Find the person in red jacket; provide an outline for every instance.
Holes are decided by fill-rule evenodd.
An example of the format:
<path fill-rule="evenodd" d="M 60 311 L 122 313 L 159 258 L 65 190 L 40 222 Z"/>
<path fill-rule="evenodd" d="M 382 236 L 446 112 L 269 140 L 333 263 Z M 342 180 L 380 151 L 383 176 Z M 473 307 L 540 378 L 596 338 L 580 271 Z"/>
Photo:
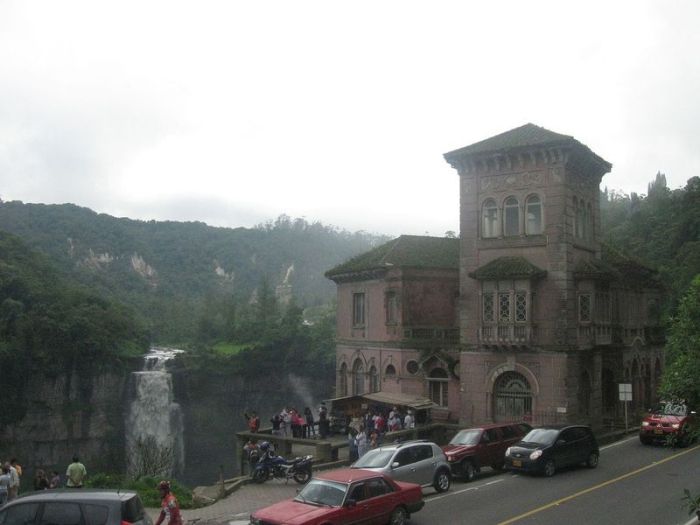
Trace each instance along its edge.
<path fill-rule="evenodd" d="M 162 510 L 157 520 L 156 520 L 155 525 L 160 525 L 167 518 L 167 525 L 184 525 L 180 511 L 179 504 L 175 496 L 171 491 L 170 481 L 161 481 L 158 485 L 158 489 L 162 498 L 161 505 Z"/>

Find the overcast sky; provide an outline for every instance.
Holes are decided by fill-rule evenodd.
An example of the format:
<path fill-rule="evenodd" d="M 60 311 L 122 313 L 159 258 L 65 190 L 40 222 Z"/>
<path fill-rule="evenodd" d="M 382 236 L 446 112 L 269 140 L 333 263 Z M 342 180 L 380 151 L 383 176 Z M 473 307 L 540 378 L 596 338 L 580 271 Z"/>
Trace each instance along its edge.
<path fill-rule="evenodd" d="M 614 165 L 601 186 L 641 194 L 660 169 L 672 188 L 683 187 L 690 177 L 700 175 L 700 4 L 697 0 L 613 2 L 468 1 L 196 1 L 0 1 L 0 199 L 29 202 L 72 203 L 112 215 L 151 220 L 203 221 L 216 226 L 252 226 L 283 214 L 349 229 L 391 234 L 441 234 L 458 228 L 458 176 L 441 154 L 530 122 L 574 137 Z"/>

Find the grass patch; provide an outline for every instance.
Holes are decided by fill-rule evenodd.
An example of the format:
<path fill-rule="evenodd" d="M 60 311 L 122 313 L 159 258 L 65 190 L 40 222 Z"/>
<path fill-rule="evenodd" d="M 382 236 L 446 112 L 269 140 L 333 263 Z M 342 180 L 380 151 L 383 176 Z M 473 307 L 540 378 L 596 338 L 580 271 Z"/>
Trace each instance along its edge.
<path fill-rule="evenodd" d="M 149 477 L 143 477 L 136 480 L 126 480 L 124 476 L 100 473 L 90 476 L 84 486 L 94 488 L 133 490 L 139 494 L 144 506 L 158 508 L 161 504 L 161 499 L 157 487 L 160 479 Z M 179 502 L 180 508 L 185 509 L 195 508 L 191 490 L 183 485 L 174 480 L 171 480 L 171 489 Z"/>
<path fill-rule="evenodd" d="M 249 344 L 237 344 L 225 342 L 220 342 L 213 346 L 213 350 L 218 354 L 224 356 L 236 355 L 237 354 L 244 349 L 250 346 Z"/>

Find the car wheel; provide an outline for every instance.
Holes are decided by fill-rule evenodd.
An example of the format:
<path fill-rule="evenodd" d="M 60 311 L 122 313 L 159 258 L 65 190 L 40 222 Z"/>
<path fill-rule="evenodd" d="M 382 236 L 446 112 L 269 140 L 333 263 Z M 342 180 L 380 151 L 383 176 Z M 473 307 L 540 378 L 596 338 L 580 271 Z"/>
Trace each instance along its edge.
<path fill-rule="evenodd" d="M 296 471 L 293 476 L 293 479 L 299 484 L 305 484 L 310 480 L 311 476 L 311 475 L 310 471 L 306 470 L 299 470 L 301 471 Z"/>
<path fill-rule="evenodd" d="M 476 473 L 476 469 L 472 461 L 468 460 L 464 460 L 462 468 L 464 481 L 469 482 L 475 479 Z"/>
<path fill-rule="evenodd" d="M 494 470 L 498 471 L 502 471 L 504 468 L 504 464 L 503 460 L 498 462 L 491 465 Z"/>
<path fill-rule="evenodd" d="M 407 510 L 403 507 L 398 507 L 394 509 L 391 515 L 390 521 L 390 525 L 405 525 L 407 521 L 408 517 Z"/>
<path fill-rule="evenodd" d="M 436 473 L 433 485 L 437 492 L 445 492 L 450 489 L 451 481 L 450 474 L 448 470 L 442 469 Z"/>
<path fill-rule="evenodd" d="M 593 468 L 597 467 L 599 459 L 599 454 L 596 452 L 591 452 L 588 457 L 587 461 L 586 462 L 586 466 L 589 468 Z"/>
<path fill-rule="evenodd" d="M 556 465 L 554 461 L 555 460 L 550 459 L 548 460 L 547 460 L 544 466 L 543 472 L 546 477 L 550 477 L 554 475 L 556 471 Z"/>

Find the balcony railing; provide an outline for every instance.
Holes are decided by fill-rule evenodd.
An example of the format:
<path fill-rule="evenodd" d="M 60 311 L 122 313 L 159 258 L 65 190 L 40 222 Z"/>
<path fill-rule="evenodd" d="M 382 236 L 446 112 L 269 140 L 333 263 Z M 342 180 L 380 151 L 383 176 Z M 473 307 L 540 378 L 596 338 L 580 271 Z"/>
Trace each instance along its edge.
<path fill-rule="evenodd" d="M 521 325 L 510 324 L 506 325 L 484 325 L 479 328 L 479 341 L 484 344 L 495 345 L 518 346 L 530 344 L 534 342 L 536 334 L 535 326 L 529 325 Z"/>

